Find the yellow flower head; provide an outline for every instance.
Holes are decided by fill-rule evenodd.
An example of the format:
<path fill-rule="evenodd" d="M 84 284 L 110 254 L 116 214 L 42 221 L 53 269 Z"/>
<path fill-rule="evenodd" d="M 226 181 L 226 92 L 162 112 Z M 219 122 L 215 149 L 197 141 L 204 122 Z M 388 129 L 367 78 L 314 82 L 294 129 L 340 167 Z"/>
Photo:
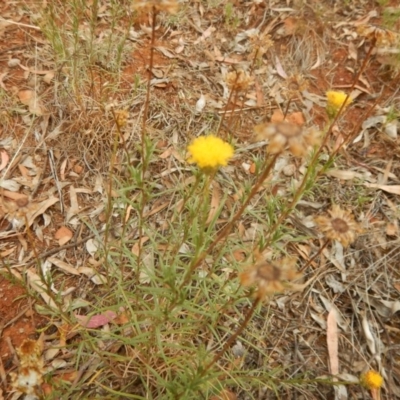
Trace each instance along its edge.
<path fill-rule="evenodd" d="M 378 372 L 373 370 L 370 370 L 365 373 L 364 372 L 361 376 L 360 382 L 361 380 L 362 385 L 369 389 L 378 389 L 382 386 L 383 382 L 383 378 Z"/>
<path fill-rule="evenodd" d="M 352 101 L 351 97 L 349 97 L 346 101 L 347 94 L 341 91 L 329 91 L 326 93 L 327 99 L 327 112 L 329 117 L 334 118 L 341 108 L 344 103 L 345 103 L 344 110 Z"/>
<path fill-rule="evenodd" d="M 202 170 L 215 170 L 221 166 L 226 166 L 230 158 L 232 158 L 234 151 L 233 147 L 228 143 L 213 135 L 205 136 L 197 138 L 187 147 L 190 154 L 188 161 L 192 163 L 196 163 Z"/>

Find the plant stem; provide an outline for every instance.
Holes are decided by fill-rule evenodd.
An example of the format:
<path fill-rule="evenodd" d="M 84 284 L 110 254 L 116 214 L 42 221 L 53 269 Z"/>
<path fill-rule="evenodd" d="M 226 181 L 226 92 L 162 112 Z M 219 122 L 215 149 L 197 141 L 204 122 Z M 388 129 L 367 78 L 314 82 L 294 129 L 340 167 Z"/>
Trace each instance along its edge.
<path fill-rule="evenodd" d="M 306 263 L 298 272 L 300 273 L 304 271 L 315 259 L 319 256 L 326 247 L 330 241 L 330 239 L 327 239 L 324 243 L 320 248 L 316 254 L 309 259 Z"/>
<path fill-rule="evenodd" d="M 146 126 L 148 117 L 150 98 L 151 80 L 154 58 L 155 33 L 156 27 L 157 10 L 155 6 L 152 7 L 152 28 L 151 32 L 150 55 L 148 74 L 148 78 L 144 108 L 141 135 L 141 158 L 142 162 L 140 187 L 141 193 L 141 197 L 139 209 L 138 234 L 139 237 L 138 242 L 138 253 L 137 276 L 139 276 L 139 270 L 142 253 L 142 246 L 144 210 L 147 200 L 147 195 L 145 192 L 145 177 L 147 170 L 148 160 L 148 156 L 146 148 Z"/>
<path fill-rule="evenodd" d="M 245 210 L 252 199 L 258 191 L 270 173 L 272 169 L 275 164 L 276 160 L 280 153 L 274 155 L 270 162 L 265 169 L 256 182 L 253 186 L 251 191 L 247 198 L 243 203 L 232 219 L 228 222 L 218 235 L 208 247 L 207 249 L 200 254 L 200 256 L 191 263 L 183 281 L 179 287 L 181 289 L 186 286 L 193 272 L 204 260 L 208 254 L 210 254 L 217 244 L 222 240 L 224 244 L 232 228 L 237 221 L 241 216 Z"/>

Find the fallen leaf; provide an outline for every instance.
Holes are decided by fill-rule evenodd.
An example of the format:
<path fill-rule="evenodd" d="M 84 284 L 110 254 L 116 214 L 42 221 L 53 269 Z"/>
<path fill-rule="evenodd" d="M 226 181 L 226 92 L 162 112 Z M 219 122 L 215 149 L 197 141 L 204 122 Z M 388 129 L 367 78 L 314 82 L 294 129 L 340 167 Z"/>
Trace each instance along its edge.
<path fill-rule="evenodd" d="M 201 113 L 203 110 L 206 104 L 206 98 L 202 93 L 201 95 L 197 102 L 196 101 L 195 109 L 196 113 Z"/>
<path fill-rule="evenodd" d="M 132 253 L 133 254 L 138 257 L 139 255 L 139 242 L 136 242 L 132 247 L 131 251 Z M 141 246 L 149 240 L 149 237 L 145 236 L 140 239 Z"/>
<path fill-rule="evenodd" d="M 80 325 L 86 328 L 93 329 L 95 329 L 103 326 L 107 324 L 117 317 L 116 313 L 110 310 L 108 310 L 101 314 L 99 314 L 91 316 L 85 316 L 74 314 L 77 319 Z"/>
<path fill-rule="evenodd" d="M 13 192 L 17 192 L 20 188 L 21 185 L 15 181 L 11 179 L 3 179 L 5 180 L 0 180 L 0 187 L 9 191 Z"/>
<path fill-rule="evenodd" d="M 0 150 L 1 161 L 0 166 L 0 171 L 4 169 L 8 163 L 9 161 L 9 157 L 8 153 L 4 150 Z"/>
<path fill-rule="evenodd" d="M 336 312 L 334 308 L 331 308 L 328 315 L 327 322 L 327 342 L 329 358 L 330 371 L 332 375 L 337 375 L 339 372 L 339 368 L 338 345 L 338 332 L 336 318 Z"/>
<path fill-rule="evenodd" d="M 221 193 L 221 189 L 214 181 L 212 191 L 212 196 L 209 213 L 207 218 L 206 225 L 210 224 L 214 218 L 220 205 Z"/>
<path fill-rule="evenodd" d="M 40 116 L 44 114 L 44 108 L 40 102 L 37 95 L 35 91 L 31 90 L 22 90 L 18 92 L 18 97 L 22 104 L 27 105 L 30 112 L 30 113 L 35 115 Z"/>
<path fill-rule="evenodd" d="M 386 192 L 398 195 L 400 195 L 400 185 L 384 185 L 369 183 L 364 183 L 364 186 L 371 188 L 374 188 L 382 190 Z"/>
<path fill-rule="evenodd" d="M 59 201 L 59 199 L 55 197 L 50 197 L 50 198 L 39 203 L 32 203 L 36 207 L 32 207 L 32 211 L 28 205 L 29 210 L 26 215 L 26 217 L 28 221 L 28 226 L 31 226 L 33 222 L 39 215 L 43 214 L 46 210 L 57 202 Z"/>
<path fill-rule="evenodd" d="M 203 41 L 211 36 L 212 34 L 212 33 L 217 29 L 211 26 L 210 26 L 202 33 L 201 37 L 197 39 L 194 43 L 195 44 L 197 44 Z"/>
<path fill-rule="evenodd" d="M 28 280 L 30 287 L 37 291 L 47 305 L 54 309 L 58 309 L 57 305 L 55 303 L 52 299 L 48 294 L 48 290 L 44 285 L 41 279 L 37 274 L 30 270 L 26 270 L 25 274 Z"/>
<path fill-rule="evenodd" d="M 69 273 L 73 275 L 80 275 L 79 271 L 75 268 L 67 263 L 55 257 L 50 257 L 46 260 L 51 263 L 65 272 Z"/>

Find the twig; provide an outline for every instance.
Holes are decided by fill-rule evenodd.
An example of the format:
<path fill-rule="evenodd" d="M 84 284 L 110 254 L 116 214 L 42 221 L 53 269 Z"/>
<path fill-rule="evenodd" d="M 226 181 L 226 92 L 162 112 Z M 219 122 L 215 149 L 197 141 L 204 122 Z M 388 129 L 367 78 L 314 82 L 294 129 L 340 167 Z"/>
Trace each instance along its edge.
<path fill-rule="evenodd" d="M 11 20 L 7 20 L 1 17 L 0 16 L 0 21 L 15 25 L 32 29 L 39 30 L 40 32 L 41 28 L 36 26 L 22 23 L 16 22 Z"/>

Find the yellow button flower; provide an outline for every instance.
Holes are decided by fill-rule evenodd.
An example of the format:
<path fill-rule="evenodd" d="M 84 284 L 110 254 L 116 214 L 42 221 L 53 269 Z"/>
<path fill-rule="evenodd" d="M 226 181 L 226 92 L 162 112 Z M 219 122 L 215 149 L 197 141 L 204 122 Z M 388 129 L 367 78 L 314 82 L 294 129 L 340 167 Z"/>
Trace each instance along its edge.
<path fill-rule="evenodd" d="M 233 147 L 228 143 L 213 135 L 205 136 L 197 138 L 187 147 L 190 154 L 188 161 L 192 163 L 196 163 L 202 170 L 215 170 L 221 166 L 226 166 L 228 162 L 232 157 L 234 153 Z"/>
<path fill-rule="evenodd" d="M 326 91 L 327 101 L 327 111 L 328 115 L 330 118 L 334 118 L 341 108 L 344 103 L 345 103 L 344 110 L 352 101 L 351 97 L 349 97 L 346 101 L 347 94 L 341 91 L 328 91 L 327 93 Z"/>
<path fill-rule="evenodd" d="M 383 378 L 378 372 L 373 370 L 370 370 L 365 373 L 361 375 L 361 383 L 367 388 L 372 390 L 373 389 L 378 389 L 382 386 L 383 382 Z"/>

